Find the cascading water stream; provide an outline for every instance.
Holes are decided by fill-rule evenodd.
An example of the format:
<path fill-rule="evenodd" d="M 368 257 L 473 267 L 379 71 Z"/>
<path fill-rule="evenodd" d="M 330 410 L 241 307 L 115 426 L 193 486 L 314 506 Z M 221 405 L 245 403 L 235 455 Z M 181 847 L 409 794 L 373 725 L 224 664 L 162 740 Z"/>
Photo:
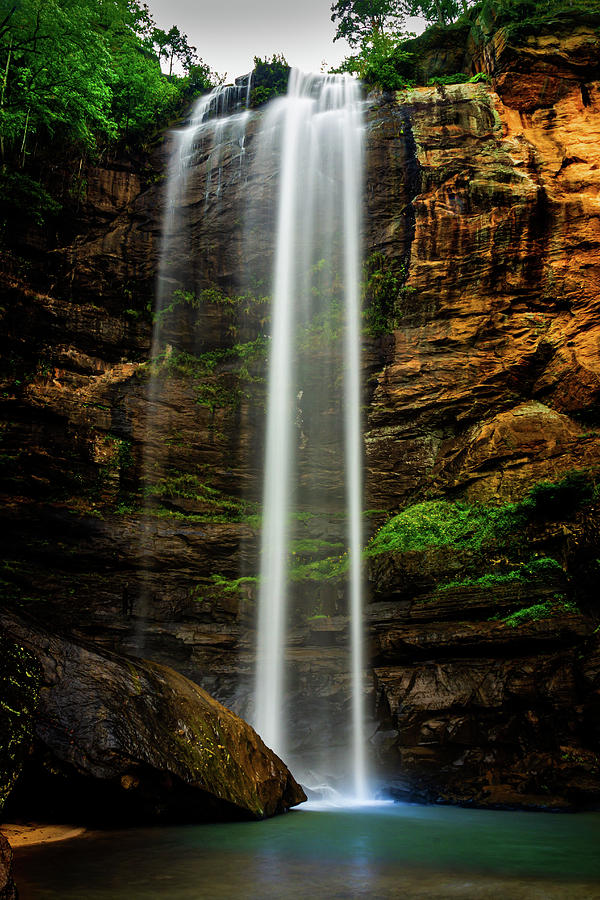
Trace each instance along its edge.
<path fill-rule="evenodd" d="M 146 485 L 161 483 L 161 445 L 168 433 L 169 398 L 161 396 L 160 373 L 172 352 L 197 353 L 193 329 L 162 315 L 179 302 L 177 291 L 197 293 L 209 280 L 195 234 L 208 235 L 206 222 L 220 227 L 221 203 L 240 202 L 241 185 L 248 186 L 246 277 L 262 283 L 273 224 L 272 309 L 261 547 L 254 725 L 269 746 L 301 766 L 305 764 L 304 749 L 327 743 L 322 734 L 336 732 L 329 754 L 311 758 L 305 772 L 319 772 L 318 781 L 344 783 L 344 792 L 358 800 L 367 800 L 362 609 L 362 466 L 360 337 L 361 218 L 363 155 L 362 103 L 359 83 L 346 76 L 306 75 L 292 69 L 287 95 L 268 104 L 248 155 L 245 140 L 250 117 L 251 77 L 232 87 L 220 87 L 197 102 L 186 127 L 174 133 L 166 190 L 166 208 L 161 246 L 153 353 L 158 377 L 152 376 L 148 393 L 149 416 L 145 472 Z M 286 649 L 301 606 L 305 622 L 315 610 L 323 614 L 328 603 L 350 620 L 349 649 L 341 649 L 319 683 L 319 713 L 314 715 L 313 733 L 324 732 L 314 741 L 289 725 L 293 675 Z M 308 588 L 293 583 L 290 561 L 302 516 L 314 516 L 320 541 L 326 547 L 347 544 L 347 597 L 344 601 L 327 599 L 328 585 Z M 148 561 L 141 622 L 152 594 L 152 520 L 149 516 L 143 542 Z M 326 682 L 333 677 L 343 684 L 332 699 Z M 311 532 L 307 543 L 319 544 Z M 294 605 L 295 623 L 289 617 Z"/>
<path fill-rule="evenodd" d="M 146 495 L 151 496 L 152 486 L 160 481 L 163 472 L 161 447 L 166 436 L 160 425 L 162 397 L 160 374 L 161 365 L 173 351 L 173 334 L 165 333 L 163 314 L 170 304 L 177 301 L 177 291 L 195 291 L 203 286 L 201 279 L 197 280 L 188 261 L 194 258 L 198 248 L 193 246 L 194 217 L 198 215 L 189 194 L 198 193 L 197 172 L 199 167 L 205 209 L 209 200 L 218 202 L 223 188 L 221 170 L 225 147 L 229 146 L 231 154 L 239 156 L 239 165 L 231 167 L 234 178 L 242 180 L 242 166 L 245 155 L 245 133 L 251 114 L 247 108 L 250 98 L 251 75 L 234 85 L 219 86 L 197 100 L 184 128 L 171 132 L 172 147 L 169 159 L 165 195 L 165 207 L 161 237 L 151 355 L 153 365 L 147 391 L 147 416 L 145 426 L 143 477 Z M 156 521 L 146 515 L 141 537 L 142 576 L 132 651 L 140 654 L 144 651 L 146 625 L 153 590 L 153 539 Z M 188 335 L 175 335 L 175 340 L 181 340 L 186 350 L 190 350 Z M 215 166 L 218 170 L 216 187 L 211 185 L 211 176 Z"/>
<path fill-rule="evenodd" d="M 323 374 L 320 400 L 305 392 L 303 383 L 310 380 L 311 357 L 298 352 L 297 336 L 316 315 L 333 317 L 339 313 L 336 294 L 341 293 L 343 339 L 340 350 L 343 360 L 343 451 L 336 468 L 344 470 L 347 520 L 352 712 L 352 760 L 353 792 L 356 800 L 367 800 L 363 690 L 362 567 L 362 461 L 360 358 L 360 288 L 363 131 L 359 83 L 346 76 L 305 75 L 292 69 L 287 95 L 269 106 L 262 128 L 262 152 L 279 158 L 280 178 L 273 283 L 272 338 L 269 377 L 258 624 L 255 727 L 280 755 L 287 755 L 286 666 L 287 597 L 290 590 L 290 520 L 294 512 L 294 494 L 302 491 L 295 486 L 308 477 L 300 467 L 312 435 L 326 434 L 323 423 L 331 407 L 339 402 L 334 361 L 320 362 Z M 322 272 L 327 265 L 331 274 L 326 284 L 325 303 L 320 302 L 314 282 L 314 271 Z M 293 416 L 301 401 L 307 410 L 306 435 L 302 410 L 299 440 L 294 440 L 298 423 Z M 315 454 L 331 452 L 329 433 Z"/>
<path fill-rule="evenodd" d="M 173 290 L 180 286 L 181 272 L 173 269 L 173 261 L 179 256 L 173 243 L 188 239 L 189 224 L 186 220 L 186 194 L 190 175 L 193 171 L 199 153 L 207 146 L 209 151 L 204 203 L 208 203 L 212 182 L 212 173 L 216 163 L 218 171 L 216 194 L 221 194 L 221 164 L 224 144 L 231 143 L 239 145 L 240 167 L 244 154 L 244 136 L 250 114 L 247 108 L 250 96 L 251 75 L 247 75 L 247 84 L 219 86 L 197 100 L 192 110 L 186 127 L 171 133 L 174 144 L 170 157 L 167 178 L 165 211 L 159 260 L 156 312 L 160 313 L 172 298 Z M 160 328 L 155 328 L 153 336 L 153 357 L 160 351 Z"/>

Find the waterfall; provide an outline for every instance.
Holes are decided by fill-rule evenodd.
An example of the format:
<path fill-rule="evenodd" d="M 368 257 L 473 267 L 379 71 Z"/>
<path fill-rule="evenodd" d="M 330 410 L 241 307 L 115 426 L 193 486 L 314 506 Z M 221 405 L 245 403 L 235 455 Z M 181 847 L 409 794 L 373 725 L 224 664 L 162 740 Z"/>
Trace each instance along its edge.
<path fill-rule="evenodd" d="M 346 76 L 307 75 L 292 69 L 287 95 L 269 104 L 262 126 L 258 156 L 270 157 L 279 168 L 278 205 L 273 273 L 272 340 L 269 372 L 258 622 L 255 727 L 279 755 L 288 755 L 288 712 L 286 708 L 286 645 L 289 626 L 290 552 L 294 512 L 335 502 L 335 486 L 317 483 L 315 471 L 330 473 L 332 483 L 344 476 L 347 529 L 352 711 L 351 746 L 353 793 L 359 801 L 367 798 L 363 693 L 362 569 L 362 462 L 360 345 L 361 206 L 363 141 L 362 106 L 358 82 Z M 310 342 L 315 320 L 328 322 L 331 350 L 317 352 Z M 308 334 L 307 346 L 299 347 L 299 334 Z M 338 371 L 336 355 L 339 351 L 343 372 Z"/>
<path fill-rule="evenodd" d="M 250 114 L 247 108 L 250 98 L 251 75 L 247 75 L 247 85 L 241 79 L 234 85 L 218 86 L 196 101 L 185 127 L 172 132 L 173 147 L 170 156 L 167 177 L 165 210 L 160 250 L 156 310 L 159 314 L 172 298 L 173 292 L 185 282 L 179 261 L 183 256 L 181 243 L 188 244 L 190 240 L 190 224 L 187 214 L 188 183 L 201 154 L 208 153 L 207 169 L 203 173 L 205 206 L 214 194 L 218 199 L 222 190 L 222 164 L 224 147 L 228 145 L 239 148 L 240 174 L 245 151 L 245 133 Z M 160 352 L 161 332 L 155 326 L 153 338 L 153 356 Z M 190 253 L 196 248 L 190 247 Z"/>
<path fill-rule="evenodd" d="M 168 369 L 169 353 L 199 353 L 207 348 L 178 291 L 196 295 L 222 273 L 213 269 L 227 259 L 222 246 L 227 237 L 219 216 L 234 206 L 246 220 L 242 270 L 236 273 L 236 284 L 246 284 L 249 297 L 257 284 L 272 294 L 269 364 L 263 498 L 254 698 L 255 726 L 267 744 L 311 776 L 360 800 L 366 799 L 362 568 L 362 467 L 360 323 L 361 229 L 363 151 L 362 103 L 359 84 L 348 76 L 307 75 L 292 69 L 287 95 L 271 101 L 250 130 L 251 76 L 199 98 L 184 128 L 173 132 L 161 246 L 153 350 L 156 371 L 149 384 L 145 485 L 158 485 L 169 464 L 169 396 L 163 396 L 161 378 Z M 339 579 L 303 582 L 291 563 L 299 545 L 305 554 L 339 555 Z M 152 576 L 153 516 L 146 516 L 143 539 L 147 570 L 138 620 L 142 623 L 156 590 Z M 313 671 L 306 657 L 312 639 L 326 642 Z M 337 633 L 315 629 L 310 622 L 339 622 Z M 243 688 L 231 705 L 247 716 Z M 300 696 L 304 705 L 300 723 L 292 706 Z M 314 699 L 306 686 L 314 683 Z"/>
<path fill-rule="evenodd" d="M 243 180 L 246 129 L 251 117 L 249 109 L 251 75 L 232 85 L 218 86 L 195 102 L 185 126 L 170 133 L 171 146 L 166 180 L 164 209 L 160 243 L 151 355 L 153 364 L 146 394 L 147 406 L 142 471 L 146 494 L 145 509 L 147 514 L 151 503 L 148 493 L 164 474 L 168 454 L 165 442 L 169 436 L 168 397 L 163 396 L 160 372 L 162 362 L 180 348 L 194 353 L 196 338 L 185 326 L 185 321 L 165 322 L 164 312 L 179 301 L 177 291 L 188 291 L 191 296 L 206 285 L 202 265 L 197 262 L 199 248 L 194 243 L 194 231 L 199 218 L 206 214 L 208 204 L 218 204 L 223 190 L 233 185 L 223 183 L 223 171 L 226 154 L 239 160 L 239 165 L 229 166 L 229 180 Z M 146 622 L 155 596 L 153 543 L 157 525 L 157 519 L 145 514 L 140 533 L 141 582 L 131 652 L 143 654 L 146 640 Z"/>

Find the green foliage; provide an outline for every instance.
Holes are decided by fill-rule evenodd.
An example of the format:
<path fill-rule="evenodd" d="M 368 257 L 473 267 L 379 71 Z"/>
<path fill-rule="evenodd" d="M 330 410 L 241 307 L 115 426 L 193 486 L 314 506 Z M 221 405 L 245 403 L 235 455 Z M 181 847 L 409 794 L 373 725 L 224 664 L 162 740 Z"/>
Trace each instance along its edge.
<path fill-rule="evenodd" d="M 458 73 L 447 75 L 435 76 L 429 79 L 427 83 L 429 85 L 450 85 L 466 83 L 470 81 L 469 76 L 463 73 Z"/>
<path fill-rule="evenodd" d="M 502 535 L 508 535 L 515 529 L 522 527 L 526 521 L 526 515 L 521 504 L 507 504 L 497 507 L 440 500 L 419 503 L 409 507 L 383 525 L 369 542 L 365 551 L 367 557 L 389 552 L 421 551 L 434 546 L 454 546 L 458 549 L 480 549 L 483 544 Z"/>
<path fill-rule="evenodd" d="M 348 570 L 348 557 L 346 551 L 338 556 L 292 565 L 289 570 L 288 575 L 290 583 L 317 582 L 336 580 L 344 577 Z"/>
<path fill-rule="evenodd" d="M 38 702 L 40 679 L 39 665 L 35 659 L 27 650 L 0 635 L 0 811 L 17 779 L 23 762 L 28 751 L 33 731 L 33 717 Z"/>
<path fill-rule="evenodd" d="M 364 316 L 368 333 L 375 336 L 391 332 L 397 326 L 402 313 L 400 307 L 400 301 L 404 293 L 412 289 L 403 287 L 403 281 L 405 274 L 404 268 L 397 272 L 388 258 L 383 253 L 377 252 L 372 254 L 364 264 L 363 275 Z"/>
<path fill-rule="evenodd" d="M 162 75 L 159 64 L 155 57 L 147 51 L 133 44 L 129 52 L 116 55 L 112 64 L 114 78 L 111 88 L 110 116 L 115 125 L 108 137 L 129 139 L 134 138 L 138 139 L 150 128 L 154 129 L 158 123 L 163 122 L 173 115 L 181 102 L 181 93 L 176 83 L 168 80 Z"/>
<path fill-rule="evenodd" d="M 218 408 L 237 408 L 241 400 L 251 396 L 249 385 L 264 383 L 266 358 L 268 354 L 269 338 L 262 333 L 253 340 L 235 343 L 231 346 L 210 350 L 198 355 L 174 349 L 169 343 L 162 352 L 148 362 L 145 371 L 147 375 L 166 375 L 193 379 L 198 405 L 208 407 L 213 415 Z M 251 321 L 255 327 L 263 328 L 268 321 L 268 298 L 261 297 L 257 298 L 250 295 L 228 296 L 216 288 L 208 288 L 197 294 L 177 289 L 173 294 L 170 303 L 154 315 L 155 326 L 164 330 L 179 324 L 178 319 L 182 311 L 201 309 L 210 304 L 218 305 L 225 320 L 229 322 L 227 329 L 231 335 L 235 335 L 244 320 Z M 191 324 L 190 329 L 203 326 L 200 320 Z M 258 319 L 264 305 L 265 311 L 264 316 Z"/>
<path fill-rule="evenodd" d="M 404 0 L 336 0 L 331 7 L 331 19 L 337 26 L 334 40 L 345 39 L 351 47 L 356 47 L 373 38 L 374 35 L 381 35 L 385 33 L 396 32 L 400 29 L 404 19 L 406 9 Z"/>
<path fill-rule="evenodd" d="M 153 315 L 154 324 L 160 327 L 171 325 L 182 310 L 194 310 L 206 308 L 207 305 L 215 305 L 219 307 L 224 318 L 228 320 L 227 330 L 229 334 L 235 336 L 238 325 L 246 319 L 258 320 L 258 324 L 262 330 L 269 321 L 270 297 L 258 297 L 248 293 L 241 295 L 231 295 L 225 294 L 216 287 L 210 287 L 203 290 L 198 294 L 182 290 L 175 290 L 171 298 L 171 302 Z M 260 313 L 264 314 L 259 318 Z"/>
<path fill-rule="evenodd" d="M 522 538 L 527 527 L 540 513 L 539 498 L 545 495 L 545 483 L 541 482 L 530 490 L 521 501 L 499 505 L 471 504 L 461 501 L 431 500 L 412 505 L 390 519 L 380 527 L 363 551 L 363 558 L 367 559 L 381 554 L 425 551 L 437 547 L 448 547 L 457 552 L 470 552 L 479 563 L 487 548 L 518 549 L 518 554 L 523 554 Z M 336 581 L 344 578 L 348 570 L 348 554 L 344 552 L 315 560 L 302 557 L 339 550 L 341 545 L 320 541 L 298 541 L 291 544 L 289 578 L 291 583 Z M 544 556 L 534 556 L 522 562 L 513 563 L 507 572 L 489 572 L 482 575 L 451 581 L 439 587 L 438 591 L 460 588 L 488 588 L 507 583 L 555 582 L 567 576 L 557 559 Z M 593 483 L 591 473 L 572 473 L 554 486 L 580 484 L 580 474 L 587 484 Z M 557 596 L 564 610 L 577 612 L 564 598 Z M 581 490 L 579 502 L 587 502 L 591 494 Z M 554 507 L 554 513 L 560 515 L 563 507 Z"/>
<path fill-rule="evenodd" d="M 146 497 L 155 497 L 161 500 L 174 500 L 178 498 L 195 501 L 211 508 L 214 513 L 231 521 L 243 520 L 248 515 L 257 513 L 255 504 L 226 495 L 202 481 L 200 477 L 187 472 L 179 472 L 175 469 L 171 469 L 163 476 L 145 485 L 143 492 Z"/>
<path fill-rule="evenodd" d="M 162 53 L 157 31 L 144 4 L 133 0 L 4 0 L 0 12 L 0 161 L 3 175 L 25 169 L 31 184 L 5 182 L 14 207 L 27 188 L 32 206 L 28 215 L 39 224 L 53 209 L 42 187 L 33 185 L 46 157 L 83 163 L 85 157 L 94 157 L 117 140 L 139 139 L 163 125 L 192 93 L 209 88 L 209 69 L 197 59 L 181 33 L 175 54 L 183 55 L 190 71 L 182 78 L 163 76 L 155 47 Z"/>
<path fill-rule="evenodd" d="M 291 551 L 292 555 L 307 556 L 318 554 L 322 554 L 323 551 L 339 550 L 343 550 L 343 545 L 338 542 L 332 542 L 321 539 L 313 539 L 305 538 L 292 541 L 291 546 Z"/>
<path fill-rule="evenodd" d="M 19 172 L 5 173 L 0 172 L 0 221 L 14 221 L 19 216 L 31 221 L 40 226 L 50 218 L 55 217 L 61 211 L 61 206 L 37 181 L 25 174 Z"/>
<path fill-rule="evenodd" d="M 148 480 L 143 489 L 143 495 L 160 503 L 176 502 L 178 499 L 191 500 L 199 504 L 201 513 L 184 513 L 161 506 L 145 508 L 147 513 L 160 518 L 174 517 L 192 522 L 255 522 L 258 510 L 256 504 L 226 494 L 203 481 L 199 476 L 171 469 L 163 475 Z M 133 508 L 128 507 L 118 510 L 123 513 L 137 512 Z"/>
<path fill-rule="evenodd" d="M 487 0 L 482 5 L 481 15 L 485 20 L 493 22 L 495 27 L 508 27 L 511 36 L 515 37 L 537 31 L 543 24 L 555 22 L 563 16 L 571 19 L 581 15 L 586 16 L 596 13 L 600 13 L 600 0 Z"/>
<path fill-rule="evenodd" d="M 452 590 L 458 588 L 492 588 L 499 585 L 514 583 L 526 583 L 541 579 L 555 578 L 559 576 L 564 576 L 564 572 L 559 562 L 552 557 L 533 557 L 528 561 L 520 564 L 515 568 L 507 572 L 491 572 L 475 578 L 467 578 L 448 582 L 437 589 L 443 591 Z"/>
<path fill-rule="evenodd" d="M 465 14 L 470 6 L 473 5 L 473 0 L 409 0 L 408 5 L 410 11 L 410 15 L 421 16 L 429 23 L 444 26 L 449 25 L 461 16 Z"/>
<path fill-rule="evenodd" d="M 526 623 L 537 621 L 566 613 L 573 614 L 580 614 L 580 610 L 573 602 L 565 600 L 563 597 L 558 596 L 553 599 L 517 611 L 504 618 L 501 620 L 504 624 L 514 628 Z"/>
<path fill-rule="evenodd" d="M 348 569 L 348 558 L 341 543 L 307 538 L 291 541 L 288 559 L 288 576 L 290 584 L 309 583 L 320 583 L 339 579 L 344 577 Z M 221 575 L 212 575 L 212 582 L 223 591 L 232 593 L 241 591 L 245 586 L 259 584 L 261 578 L 257 576 L 247 576 L 233 580 L 226 578 Z M 343 550 L 339 555 L 322 557 L 323 553 Z M 314 559 L 315 555 L 320 558 Z"/>
<path fill-rule="evenodd" d="M 529 491 L 528 497 L 537 514 L 547 517 L 555 518 L 569 515 L 576 509 L 593 500 L 596 494 L 596 488 L 593 473 L 583 470 L 572 470 L 557 482 L 541 481 Z"/>
<path fill-rule="evenodd" d="M 473 3 L 473 0 L 362 0 L 338 0 L 332 7 L 332 18 L 339 27 L 335 37 L 346 37 L 351 45 L 359 50 L 357 55 L 348 57 L 337 71 L 347 71 L 358 75 L 367 85 L 380 87 L 384 90 L 400 90 L 418 83 L 439 84 L 476 83 L 489 80 L 486 74 L 480 73 L 472 78 L 465 74 L 440 71 L 446 59 L 456 65 L 456 54 L 452 52 L 453 47 L 464 46 L 478 17 L 483 24 L 481 39 L 486 41 L 502 26 L 512 40 L 520 40 L 538 32 L 546 25 L 559 24 L 565 20 L 574 21 L 600 12 L 600 0 L 487 0 Z M 401 28 L 403 16 L 423 16 L 431 26 L 419 37 L 402 34 Z M 433 59 L 436 73 L 432 78 L 428 68 Z"/>
<path fill-rule="evenodd" d="M 420 551 L 437 546 L 453 546 L 459 549 L 479 550 L 485 544 L 492 541 L 501 545 L 514 542 L 515 538 L 536 516 L 560 517 L 572 512 L 595 497 L 594 473 L 575 469 L 558 482 L 540 482 L 531 488 L 521 501 L 496 506 L 439 500 L 426 501 L 410 506 L 384 524 L 370 541 L 365 551 L 367 557 L 386 552 Z M 554 567 L 554 563 L 545 563 L 530 561 L 533 573 L 538 565 Z"/>
<path fill-rule="evenodd" d="M 286 94 L 290 68 L 282 54 L 273 54 L 270 60 L 266 57 L 262 59 L 254 56 L 254 68 L 252 74 L 252 80 L 250 96 L 250 108 L 258 108 L 276 96 Z"/>
<path fill-rule="evenodd" d="M 218 574 L 211 575 L 211 580 L 214 586 L 227 593 L 237 593 L 247 585 L 255 585 L 259 583 L 259 578 L 255 576 L 243 576 L 232 580 Z"/>
<path fill-rule="evenodd" d="M 356 75 L 369 86 L 375 86 L 386 91 L 400 90 L 411 86 L 414 82 L 403 73 L 412 60 L 412 54 L 402 48 L 402 36 L 395 36 L 380 32 L 373 32 L 361 42 L 358 55 L 347 57 L 337 71 Z"/>
<path fill-rule="evenodd" d="M 321 259 L 312 266 L 310 273 L 310 299 L 312 312 L 304 324 L 299 323 L 296 333 L 296 346 L 299 351 L 310 356 L 322 349 L 331 347 L 343 336 L 345 317 L 343 296 L 344 286 L 338 272 L 333 269 L 330 261 Z"/>
<path fill-rule="evenodd" d="M 480 72 L 468 79 L 468 83 L 472 84 L 483 83 L 490 83 L 491 79 L 489 75 L 483 72 Z"/>
<path fill-rule="evenodd" d="M 174 352 L 170 346 L 162 353 L 151 360 L 147 368 L 147 373 L 154 376 L 166 374 L 172 377 L 192 378 L 196 395 L 196 401 L 199 405 L 208 407 L 213 414 L 219 408 L 237 408 L 242 399 L 250 397 L 249 384 L 264 383 L 264 363 L 268 350 L 268 337 L 261 335 L 255 340 L 197 355 L 182 351 Z M 219 371 L 220 366 L 226 362 L 234 364 L 235 368 L 223 373 Z"/>
<path fill-rule="evenodd" d="M 123 504 L 115 510 L 121 515 L 147 515 L 154 518 L 171 520 L 187 524 L 224 524 L 232 522 L 242 522 L 252 527 L 260 527 L 260 517 L 253 513 L 245 511 L 246 507 L 243 502 L 231 498 L 227 499 L 221 494 L 223 501 L 215 500 L 214 507 L 207 512 L 197 513 L 185 513 L 177 510 L 160 507 L 155 508 L 149 507 L 140 508 L 129 504 Z"/>

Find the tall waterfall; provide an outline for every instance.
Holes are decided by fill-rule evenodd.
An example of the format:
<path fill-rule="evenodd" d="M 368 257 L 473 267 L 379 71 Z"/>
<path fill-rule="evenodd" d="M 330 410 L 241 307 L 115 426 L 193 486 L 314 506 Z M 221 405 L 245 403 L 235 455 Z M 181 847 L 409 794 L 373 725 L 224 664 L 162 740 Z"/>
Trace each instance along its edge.
<path fill-rule="evenodd" d="M 363 684 L 362 574 L 361 567 L 362 525 L 362 462 L 360 349 L 361 206 L 362 202 L 363 140 L 362 107 L 358 82 L 346 76 L 306 75 L 292 69 L 287 95 L 269 104 L 263 123 L 258 155 L 274 159 L 280 171 L 273 282 L 272 341 L 269 373 L 258 623 L 255 726 L 268 744 L 285 757 L 290 710 L 286 710 L 286 645 L 289 626 L 290 554 L 294 514 L 313 505 L 323 508 L 324 497 L 335 489 L 315 481 L 315 470 L 330 472 L 332 481 L 344 480 L 347 529 L 352 711 L 351 746 L 353 793 L 360 801 L 367 797 Z M 312 322 L 326 320 L 333 350 L 319 352 L 310 341 Z M 302 334 L 310 336 L 304 346 L 298 346 Z"/>
<path fill-rule="evenodd" d="M 148 391 L 145 485 L 151 501 L 177 455 L 170 448 L 174 404 L 163 386 L 176 354 L 200 355 L 212 349 L 213 336 L 197 323 L 210 322 L 211 311 L 194 314 L 199 294 L 216 281 L 272 295 L 270 324 L 266 314 L 257 327 L 271 333 L 265 446 L 263 504 L 253 721 L 264 740 L 312 782 L 332 784 L 358 799 L 366 799 L 362 576 L 362 469 L 360 323 L 361 226 L 363 151 L 362 103 L 359 84 L 348 76 L 306 75 L 292 69 L 287 95 L 273 100 L 259 116 L 248 109 L 252 85 L 250 76 L 232 87 L 220 87 L 197 102 L 186 126 L 174 133 L 167 179 L 153 348 L 155 367 Z M 239 688 L 219 685 L 216 696 L 245 716 L 253 715 L 244 674 L 250 668 L 242 638 Z M 146 571 L 139 622 L 158 595 L 153 579 L 153 535 L 157 520 L 147 515 L 143 535 Z M 339 570 L 333 579 L 305 578 L 294 569 L 293 558 L 317 564 L 334 559 Z M 262 415 L 257 411 L 255 433 L 260 442 Z M 311 660 L 310 641 L 321 650 Z M 142 652 L 143 624 L 135 650 Z M 259 388 L 255 410 L 262 410 Z M 253 544 L 245 559 L 253 559 Z"/>

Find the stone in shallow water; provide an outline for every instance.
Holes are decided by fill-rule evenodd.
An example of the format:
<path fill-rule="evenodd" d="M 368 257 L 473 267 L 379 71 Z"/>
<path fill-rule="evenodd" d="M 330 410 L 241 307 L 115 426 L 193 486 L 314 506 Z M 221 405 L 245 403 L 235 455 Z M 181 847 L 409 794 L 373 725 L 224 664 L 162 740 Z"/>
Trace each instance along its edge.
<path fill-rule="evenodd" d="M 42 690 L 35 728 L 36 748 L 11 799 L 11 812 L 59 819 L 96 820 L 136 820 L 152 818 L 199 821 L 209 819 L 264 818 L 284 811 L 307 798 L 281 760 L 267 747 L 251 727 L 208 695 L 202 688 L 167 667 L 141 659 L 131 660 L 45 632 L 33 623 L 3 614 L 2 623 L 8 634 L 31 650 L 42 665 Z"/>

